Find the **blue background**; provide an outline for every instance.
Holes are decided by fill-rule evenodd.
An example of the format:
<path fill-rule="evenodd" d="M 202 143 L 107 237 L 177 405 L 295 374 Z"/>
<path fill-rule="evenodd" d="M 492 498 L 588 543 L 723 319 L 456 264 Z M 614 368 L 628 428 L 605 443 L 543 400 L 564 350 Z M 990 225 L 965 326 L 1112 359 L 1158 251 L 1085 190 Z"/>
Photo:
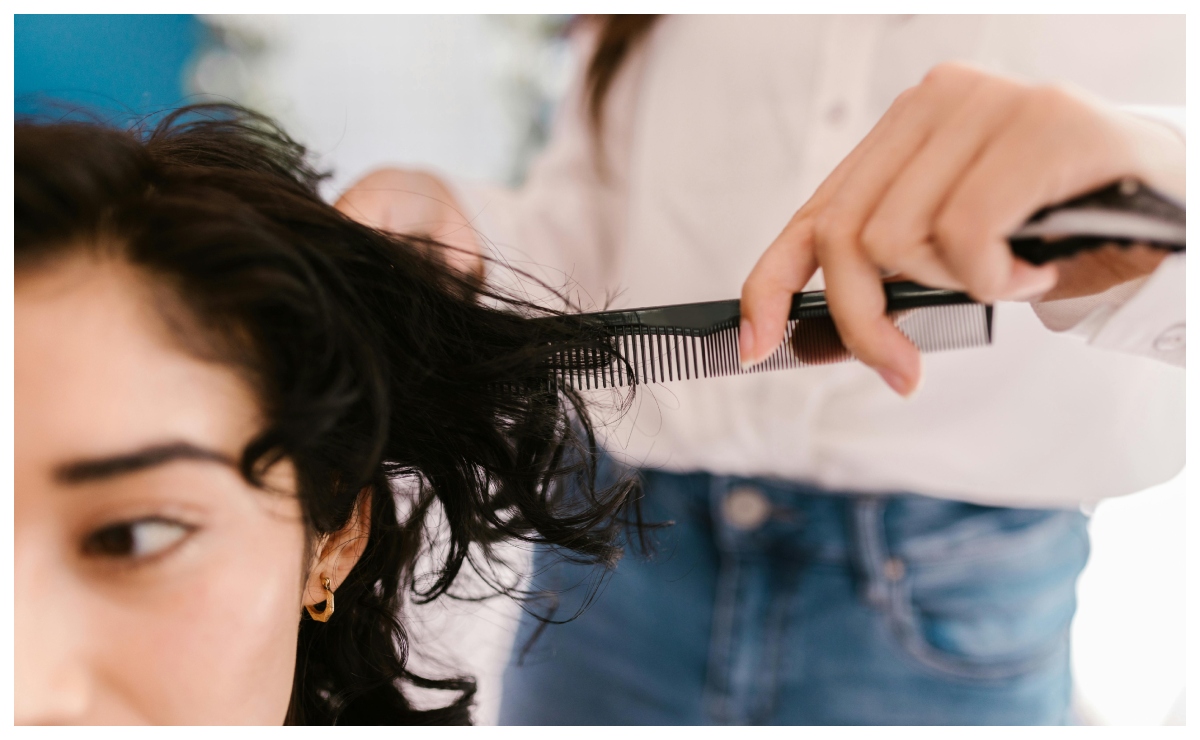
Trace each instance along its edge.
<path fill-rule="evenodd" d="M 15 15 L 14 20 L 14 85 L 16 114 L 64 114 L 64 108 L 112 118 L 148 114 L 185 103 L 187 74 L 191 60 L 208 38 L 204 25 L 193 15 Z"/>

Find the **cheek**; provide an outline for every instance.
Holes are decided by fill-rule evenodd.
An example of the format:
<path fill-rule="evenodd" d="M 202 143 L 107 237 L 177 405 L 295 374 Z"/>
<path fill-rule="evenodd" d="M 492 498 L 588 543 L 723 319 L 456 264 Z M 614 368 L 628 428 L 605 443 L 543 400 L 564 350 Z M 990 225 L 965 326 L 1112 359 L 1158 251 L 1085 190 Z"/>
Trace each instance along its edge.
<path fill-rule="evenodd" d="M 292 688 L 299 620 L 303 531 L 299 523 L 266 516 L 254 523 L 242 521 L 246 530 L 233 537 L 221 536 L 220 548 L 154 599 L 153 609 L 141 609 L 138 620 L 127 622 L 121 651 L 126 665 L 138 665 L 144 669 L 125 673 L 127 695 L 134 694 L 151 722 L 173 724 L 280 724 L 286 713 Z"/>

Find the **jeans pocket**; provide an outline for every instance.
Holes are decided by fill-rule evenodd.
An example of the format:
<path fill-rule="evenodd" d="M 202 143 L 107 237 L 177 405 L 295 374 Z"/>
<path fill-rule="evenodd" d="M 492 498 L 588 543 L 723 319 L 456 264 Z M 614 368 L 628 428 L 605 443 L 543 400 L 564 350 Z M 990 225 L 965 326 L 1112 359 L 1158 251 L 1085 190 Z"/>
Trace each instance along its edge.
<path fill-rule="evenodd" d="M 1032 673 L 1067 658 L 1071 622 L 1075 609 L 1075 583 L 1088 557 L 1086 518 L 1078 512 L 998 509 L 976 509 L 975 515 L 909 543 L 899 542 L 882 570 L 887 584 L 887 611 L 892 630 L 906 651 L 924 665 L 938 672 L 963 679 L 1002 680 Z M 968 529 L 972 536 L 964 537 L 961 529 Z"/>

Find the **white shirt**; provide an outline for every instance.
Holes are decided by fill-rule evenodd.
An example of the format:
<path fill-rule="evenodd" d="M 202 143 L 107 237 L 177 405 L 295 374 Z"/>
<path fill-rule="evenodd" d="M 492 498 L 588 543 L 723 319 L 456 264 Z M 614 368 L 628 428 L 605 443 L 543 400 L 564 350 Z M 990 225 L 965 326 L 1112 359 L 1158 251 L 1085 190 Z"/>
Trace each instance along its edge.
<path fill-rule="evenodd" d="M 1029 80 L 1070 80 L 1122 104 L 1179 104 L 1183 97 L 1183 20 L 1169 17 L 1085 17 L 673 16 L 662 19 L 622 68 L 607 99 L 604 144 L 606 179 L 598 173 L 578 80 L 560 112 L 549 144 L 519 191 L 461 182 L 455 186 L 483 239 L 499 258 L 561 289 L 570 277 L 584 309 L 622 308 L 736 297 L 756 260 L 793 213 L 862 137 L 896 97 L 940 60 L 967 60 Z M 1088 346 L 1082 339 L 1047 329 L 1026 303 L 997 305 L 993 346 L 925 355 L 924 385 L 912 400 L 900 399 L 868 368 L 856 363 L 640 387 L 633 411 L 604 428 L 605 444 L 631 463 L 680 471 L 696 470 L 803 481 L 844 492 L 908 492 L 995 505 L 1065 507 L 1136 491 L 1171 478 L 1184 462 L 1184 372 L 1168 363 Z M 1079 328 L 1095 344 L 1151 352 L 1183 342 L 1181 322 L 1174 341 L 1161 341 L 1158 273 L 1129 295 L 1101 304 L 1061 328 Z M 1117 314 L 1140 301 L 1143 315 L 1123 324 Z M 489 281 L 516 286 L 507 270 L 491 268 Z M 1177 269 L 1181 292 L 1182 256 L 1165 261 L 1163 273 Z M 534 298 L 547 295 L 526 279 L 518 286 Z"/>

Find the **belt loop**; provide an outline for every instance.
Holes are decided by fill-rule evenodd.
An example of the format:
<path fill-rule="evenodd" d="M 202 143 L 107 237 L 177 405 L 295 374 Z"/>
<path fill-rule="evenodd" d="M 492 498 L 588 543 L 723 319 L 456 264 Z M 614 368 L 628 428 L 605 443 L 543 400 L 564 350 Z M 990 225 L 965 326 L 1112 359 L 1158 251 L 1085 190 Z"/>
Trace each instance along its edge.
<path fill-rule="evenodd" d="M 860 496 L 854 498 L 850 505 L 852 540 L 851 545 L 852 561 L 858 576 L 861 596 L 872 606 L 883 607 L 887 605 L 889 596 L 889 585 L 885 572 L 888 551 L 883 524 L 883 514 L 887 502 L 883 496 Z"/>

